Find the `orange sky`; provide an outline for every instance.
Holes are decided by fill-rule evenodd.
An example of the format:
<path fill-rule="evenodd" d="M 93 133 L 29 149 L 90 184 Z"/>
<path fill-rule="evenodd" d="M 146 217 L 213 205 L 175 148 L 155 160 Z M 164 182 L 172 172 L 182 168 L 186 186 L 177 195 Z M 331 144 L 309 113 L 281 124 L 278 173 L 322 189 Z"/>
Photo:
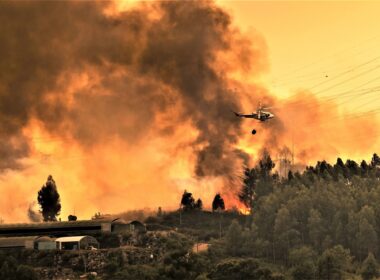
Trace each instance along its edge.
<path fill-rule="evenodd" d="M 321 91 L 320 96 L 329 96 L 355 88 L 368 82 L 363 88 L 372 87 L 380 85 L 380 80 L 369 82 L 380 75 L 380 69 L 376 68 L 380 60 L 375 60 L 345 75 L 336 78 L 340 73 L 358 66 L 380 55 L 380 2 L 373 1 L 369 2 L 361 1 L 349 2 L 341 1 L 231 1 L 217 0 L 221 5 L 231 12 L 234 23 L 238 25 L 240 29 L 249 34 L 250 30 L 255 29 L 261 33 L 267 44 L 270 69 L 263 78 L 265 84 L 270 86 L 274 94 L 278 96 L 288 96 L 293 94 L 295 89 L 302 88 L 311 88 L 324 81 L 321 86 L 315 87 L 315 91 Z M 355 110 L 355 106 L 362 106 L 358 111 L 365 111 L 380 107 L 380 98 L 376 99 L 377 92 L 364 97 L 356 97 L 351 101 L 346 98 L 337 100 L 350 110 Z M 322 91 L 354 76 L 358 77 L 326 91 Z M 362 105 L 367 102 L 371 104 Z"/>
<path fill-rule="evenodd" d="M 380 109 L 380 52 L 380 16 L 380 2 L 269 2 L 216 0 L 217 4 L 225 8 L 232 16 L 232 23 L 260 49 L 251 56 L 262 61 L 252 61 L 253 69 L 236 83 L 241 92 L 232 96 L 238 99 L 243 110 L 255 110 L 260 97 L 272 100 L 277 119 L 269 124 L 242 120 L 241 125 L 236 125 L 240 120 L 233 119 L 230 134 L 239 138 L 225 149 L 222 157 L 227 158 L 235 148 L 239 148 L 250 156 L 253 161 L 257 160 L 261 148 L 268 145 L 276 154 L 280 148 L 295 145 L 296 161 L 304 164 L 324 159 L 333 160 L 338 156 L 367 160 L 376 149 L 379 136 L 376 113 L 364 116 L 363 112 Z M 80 218 L 89 218 L 94 212 L 117 213 L 125 210 L 147 207 L 177 207 L 182 193 L 185 188 L 193 192 L 196 199 L 201 196 L 207 208 L 215 193 L 225 187 L 226 182 L 222 176 L 196 177 L 193 171 L 197 161 L 195 150 L 207 147 L 207 142 L 195 143 L 200 130 L 191 119 L 180 119 L 182 110 L 188 106 L 188 98 L 185 103 L 174 104 L 172 109 L 145 119 L 140 106 L 145 110 L 147 101 L 134 98 L 130 109 L 128 101 L 120 104 L 115 110 L 104 107 L 103 95 L 116 96 L 121 93 L 129 93 L 122 82 L 128 77 L 130 64 L 116 66 L 121 71 L 108 70 L 94 63 L 93 67 L 84 67 L 76 72 L 62 73 L 59 87 L 51 93 L 52 102 L 67 102 L 71 106 L 77 105 L 75 97 L 84 97 L 83 108 L 76 121 L 85 125 L 78 131 L 91 139 L 91 133 L 103 135 L 89 148 L 77 135 L 68 133 L 66 138 L 64 129 L 70 130 L 76 123 L 71 123 L 56 134 L 38 120 L 29 119 L 21 132 L 31 140 L 31 148 L 29 156 L 23 160 L 27 168 L 20 170 L 7 170 L 0 174 L 0 216 L 7 220 L 26 221 L 26 208 L 36 199 L 36 194 L 50 173 L 54 176 L 62 199 L 62 219 L 75 212 Z M 216 67 L 244 66 L 238 59 L 241 53 L 227 53 L 224 60 L 216 61 Z M 179 97 L 174 87 L 171 91 L 153 79 L 152 86 L 148 91 L 170 93 L 174 100 Z M 218 111 L 220 118 L 215 118 L 215 125 L 230 121 L 228 113 Z M 118 2 L 119 9 L 128 9 L 140 1 Z M 118 48 L 110 50 L 125 51 L 124 41 L 115 40 Z M 113 39 L 129 35 L 116 30 Z M 92 37 L 82 33 L 84 42 L 91 42 Z M 201 111 L 196 105 L 190 113 L 196 115 Z M 134 85 L 139 89 L 140 83 L 146 82 L 143 76 Z M 257 128 L 259 133 L 253 137 L 250 133 L 252 128 Z M 110 46 L 106 44 L 95 50 L 100 52 Z M 174 130 L 165 135 L 166 128 Z M 190 28 L 191 34 L 198 32 Z M 235 44 L 233 50 L 240 50 Z"/>

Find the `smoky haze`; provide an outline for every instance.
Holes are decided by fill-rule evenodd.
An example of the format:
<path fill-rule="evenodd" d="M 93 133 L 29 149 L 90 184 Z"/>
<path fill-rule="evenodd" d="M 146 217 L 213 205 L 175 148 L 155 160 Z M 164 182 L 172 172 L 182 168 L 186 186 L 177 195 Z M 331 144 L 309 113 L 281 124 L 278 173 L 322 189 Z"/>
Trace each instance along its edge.
<path fill-rule="evenodd" d="M 0 10 L 0 31 L 4 39 L 0 47 L 1 58 L 0 75 L 0 112 L 3 125 L 0 132 L 3 143 L 1 147 L 2 162 L 0 168 L 16 168 L 18 159 L 28 156 L 28 137 L 22 134 L 22 129 L 29 124 L 29 120 L 36 117 L 51 134 L 72 137 L 86 148 L 115 134 L 131 143 L 136 143 L 153 128 L 159 137 L 172 134 L 175 128 L 188 120 L 197 131 L 197 137 L 190 144 L 197 155 L 194 171 L 197 176 L 219 176 L 232 173 L 236 159 L 245 158 L 244 152 L 233 147 L 241 133 L 240 124 L 227 111 L 240 108 L 238 96 L 228 88 L 226 73 L 218 59 L 218 54 L 231 52 L 241 35 L 231 28 L 229 15 L 209 1 L 167 2 L 142 7 L 109 16 L 104 11 L 113 4 L 106 2 L 72 2 L 66 1 L 48 2 L 2 2 Z M 235 68 L 248 69 L 255 54 L 245 55 L 251 51 L 247 48 L 239 54 L 243 57 L 236 60 Z M 70 90 L 70 84 L 74 84 L 85 72 L 90 85 Z M 159 117 L 164 115 L 171 116 L 170 122 L 160 123 Z"/>
<path fill-rule="evenodd" d="M 128 209 L 159 206 L 176 207 L 184 189 L 188 189 L 197 197 L 201 197 L 207 207 L 218 190 L 226 193 L 226 207 L 230 206 L 240 179 L 242 165 L 253 165 L 264 148 L 274 155 L 295 143 L 298 160 L 303 164 L 326 157 L 334 157 L 339 152 L 345 153 L 363 141 L 359 136 L 342 143 L 340 135 L 349 136 L 359 121 L 337 121 L 325 127 L 322 123 L 328 118 L 336 118 L 338 113 L 330 110 L 331 106 L 312 98 L 312 94 L 297 97 L 320 106 L 320 110 L 316 111 L 284 101 L 281 107 L 273 110 L 277 117 L 266 124 L 237 119 L 231 111 L 252 112 L 260 100 L 267 104 L 276 106 L 278 102 L 264 86 L 245 82 L 245 77 L 258 77 L 268 69 L 265 41 L 258 33 L 245 35 L 233 26 L 231 16 L 211 1 L 184 1 L 144 2 L 119 12 L 113 2 L 99 1 L 1 1 L 0 6 L 0 142 L 0 176 L 3 199 L 0 204 L 1 215 L 20 220 L 25 218 L 30 202 L 34 200 L 39 188 L 48 174 L 52 174 L 60 187 L 63 217 L 76 212 L 79 218 L 101 211 L 117 213 Z M 376 131 L 373 131 L 370 145 L 360 146 L 360 152 L 373 152 Z M 361 127 L 363 133 L 371 132 L 378 122 L 371 120 Z M 253 137 L 249 132 L 256 127 L 259 133 Z M 339 131 L 339 135 L 329 136 L 331 131 Z M 29 216 L 34 219 L 34 212 L 29 210 Z"/>

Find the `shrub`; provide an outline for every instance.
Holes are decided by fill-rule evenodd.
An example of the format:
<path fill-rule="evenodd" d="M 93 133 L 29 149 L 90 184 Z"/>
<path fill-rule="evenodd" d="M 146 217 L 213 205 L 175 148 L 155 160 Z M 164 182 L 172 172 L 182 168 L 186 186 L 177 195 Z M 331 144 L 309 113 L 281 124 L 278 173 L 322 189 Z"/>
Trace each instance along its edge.
<path fill-rule="evenodd" d="M 21 280 L 38 280 L 38 276 L 37 274 L 32 267 L 24 265 L 20 265 L 17 269 L 16 274 L 16 279 Z"/>

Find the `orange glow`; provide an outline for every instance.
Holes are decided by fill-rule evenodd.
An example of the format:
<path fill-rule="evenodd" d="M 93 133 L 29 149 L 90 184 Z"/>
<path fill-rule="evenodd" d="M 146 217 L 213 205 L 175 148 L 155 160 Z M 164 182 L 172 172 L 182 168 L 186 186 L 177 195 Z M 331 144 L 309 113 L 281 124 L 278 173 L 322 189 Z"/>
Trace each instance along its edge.
<path fill-rule="evenodd" d="M 239 213 L 241 213 L 243 215 L 250 215 L 251 212 L 250 209 L 246 208 L 237 208 L 239 209 Z"/>
<path fill-rule="evenodd" d="M 336 91 L 319 94 L 312 86 L 331 75 L 374 56 L 374 52 L 364 52 L 357 56 L 341 53 L 314 67 L 311 62 L 330 53 L 356 42 L 361 46 L 353 51 L 368 50 L 380 43 L 380 37 L 366 41 L 380 25 L 377 13 L 380 3 L 325 3 L 233 1 L 204 1 L 183 3 L 199 3 L 208 13 L 216 13 L 206 23 L 211 26 L 204 37 L 198 36 L 204 27 L 189 34 L 176 30 L 182 26 L 169 20 L 177 13 L 166 15 L 155 1 L 127 1 L 99 2 L 92 4 L 101 6 L 102 15 L 95 13 L 90 24 L 82 21 L 65 31 L 68 35 L 53 45 L 62 46 L 64 57 L 56 78 L 42 89 L 46 91 L 38 104 L 25 114 L 28 118 L 22 125 L 21 134 L 10 135 L 16 146 L 20 140 L 16 137 L 26 137 L 30 150 L 21 160 L 23 168 L 6 170 L 0 174 L 0 216 L 6 221 L 27 221 L 27 207 L 36 200 L 37 194 L 49 174 L 54 176 L 62 202 L 61 218 L 65 221 L 69 214 L 75 214 L 81 219 L 90 218 L 95 212 L 118 213 L 127 210 L 149 208 L 153 210 L 161 206 L 165 210 L 177 208 L 184 189 L 192 192 L 195 199 L 200 198 L 208 210 L 215 194 L 220 191 L 228 209 L 235 207 L 244 215 L 250 215 L 249 210 L 237 199 L 236 194 L 241 185 L 241 173 L 243 166 L 254 167 L 265 148 L 269 151 L 279 170 L 279 158 L 284 151 L 294 152 L 294 169 L 299 169 L 318 160 L 334 161 L 337 157 L 367 160 L 378 146 L 379 124 L 377 114 L 362 114 L 368 110 L 380 107 L 379 99 L 359 109 L 355 101 L 340 106 L 341 99 L 328 100 L 329 95 L 356 87 L 374 77 L 377 72 L 362 77 L 355 83 L 345 84 Z M 260 101 L 271 108 L 276 118 L 264 124 L 255 120 L 235 118 L 230 110 L 240 110 L 245 113 L 254 112 Z M 309 65 L 306 71 L 298 71 L 291 82 L 284 78 L 293 69 L 302 68 L 305 64 Z M 172 53 L 193 43 L 179 55 L 177 60 L 170 60 Z M 318 80 L 297 79 L 300 75 L 316 75 Z M 195 75 L 199 75 L 197 82 L 191 85 L 186 84 Z M 231 19 L 216 8 L 220 6 L 231 14 Z M 0 95 L 8 90 L 0 81 Z M 203 79 L 210 71 L 211 78 L 201 85 Z M 174 75 L 179 71 L 183 71 L 184 80 Z M 163 58 L 161 64 L 154 64 L 161 54 Z M 86 60 L 80 64 L 76 62 L 77 56 Z M 250 133 L 254 127 L 258 133 L 254 136 Z M 186 22 L 191 30 L 194 22 Z M 205 54 L 197 49 L 207 48 Z M 201 162 L 203 169 L 197 170 Z M 156 36 L 156 41 L 148 41 Z"/>

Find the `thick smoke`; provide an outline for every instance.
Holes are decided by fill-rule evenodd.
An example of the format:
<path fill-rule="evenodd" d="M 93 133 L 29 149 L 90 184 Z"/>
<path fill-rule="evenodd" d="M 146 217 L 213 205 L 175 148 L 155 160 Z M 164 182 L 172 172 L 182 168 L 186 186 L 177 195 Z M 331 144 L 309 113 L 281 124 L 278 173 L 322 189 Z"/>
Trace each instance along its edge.
<path fill-rule="evenodd" d="M 252 49 L 238 32 L 232 28 L 229 15 L 209 1 L 173 1 L 147 5 L 120 13 L 106 15 L 105 11 L 113 5 L 108 2 L 68 1 L 46 2 L 0 2 L 0 32 L 4 39 L 0 47 L 1 58 L 0 73 L 0 114 L 3 125 L 0 132 L 3 143 L 1 147 L 2 162 L 0 168 L 15 168 L 18 159 L 28 156 L 27 136 L 21 137 L 23 128 L 35 117 L 52 134 L 74 138 L 86 148 L 115 135 L 131 143 L 137 143 L 153 129 L 158 137 L 172 135 L 178 126 L 188 121 L 197 130 L 197 136 L 190 144 L 197 155 L 195 174 L 199 177 L 229 175 L 237 164 L 236 159 L 245 157 L 244 152 L 233 147 L 241 134 L 240 125 L 228 110 L 240 108 L 238 96 L 229 89 L 226 70 L 220 58 L 233 58 L 235 70 L 248 71 L 256 55 L 261 62 L 260 51 Z M 172 116 L 170 122 L 160 123 L 161 118 Z M 245 41 L 244 48 L 238 46 Z"/>
<path fill-rule="evenodd" d="M 34 222 L 42 222 L 43 218 L 40 212 L 39 211 L 37 206 L 35 202 L 34 202 L 29 205 L 27 213 L 28 215 L 29 221 Z"/>
<path fill-rule="evenodd" d="M 245 77 L 254 78 L 267 68 L 265 43 L 257 33 L 248 38 L 233 27 L 230 16 L 211 1 L 181 1 L 143 2 L 125 11 L 117 11 L 112 1 L 1 1 L 0 6 L 0 121 L 0 178 L 2 185 L 1 215 L 23 219 L 30 200 L 34 198 L 45 176 L 52 173 L 60 184 L 63 217 L 75 211 L 81 217 L 89 217 L 95 212 L 120 212 L 128 209 L 159 206 L 166 207 L 178 205 L 183 189 L 187 189 L 203 200 L 206 206 L 211 204 L 212 198 L 219 189 L 239 185 L 242 165 L 251 165 L 259 158 L 260 150 L 267 149 L 274 158 L 286 145 L 290 151 L 293 143 L 297 161 L 304 163 L 349 151 L 358 146 L 358 152 L 373 152 L 377 122 L 369 120 L 363 126 L 359 120 L 328 121 L 340 116 L 333 105 L 321 103 L 309 94 L 300 95 L 296 98 L 313 104 L 318 110 L 296 105 L 290 101 L 280 102 L 275 100 L 263 86 L 250 85 L 244 81 Z M 266 104 L 275 106 L 276 119 L 263 124 L 254 121 L 237 119 L 231 111 L 253 112 L 259 100 Z M 363 140 L 361 136 L 352 133 L 359 125 L 362 135 L 367 129 L 370 133 L 366 145 L 358 145 Z M 224 194 L 227 208 L 231 206 L 227 199 L 235 194 Z M 249 134 L 253 127 L 258 129 L 257 136 Z"/>
<path fill-rule="evenodd" d="M 300 90 L 290 99 L 284 100 L 268 101 L 275 106 L 271 109 L 276 116 L 276 118 L 260 126 L 260 132 L 256 138 L 259 144 L 253 156 L 258 159 L 264 150 L 268 151 L 275 160 L 279 170 L 287 162 L 292 165 L 294 170 L 302 171 L 305 166 L 321 160 L 325 160 L 335 162 L 337 157 L 348 158 L 359 160 L 371 158 L 372 153 L 375 152 L 378 142 L 379 128 L 379 120 L 372 114 L 349 112 L 341 112 L 337 104 L 330 100 L 317 99 L 312 92 L 304 90 Z"/>

